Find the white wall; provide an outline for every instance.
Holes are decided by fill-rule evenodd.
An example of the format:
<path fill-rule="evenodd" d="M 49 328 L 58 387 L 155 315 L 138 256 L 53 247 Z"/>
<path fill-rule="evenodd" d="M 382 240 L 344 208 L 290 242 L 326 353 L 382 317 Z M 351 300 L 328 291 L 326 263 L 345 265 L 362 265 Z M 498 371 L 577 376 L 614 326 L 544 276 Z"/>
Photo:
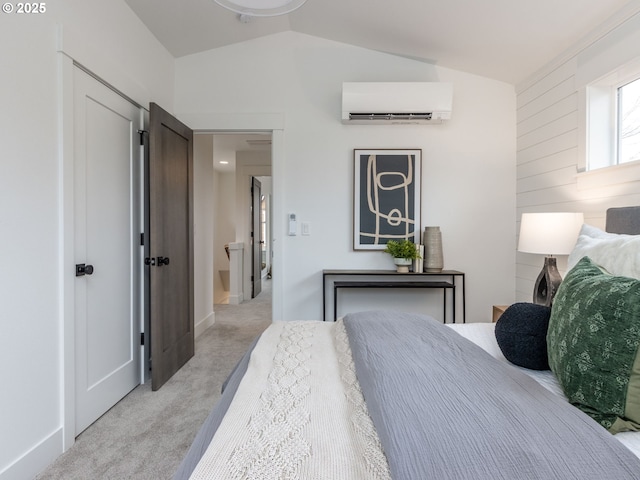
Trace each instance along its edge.
<path fill-rule="evenodd" d="M 213 324 L 215 319 L 213 306 L 214 302 L 214 215 L 213 211 L 214 199 L 213 142 L 213 137 L 209 135 L 194 135 L 194 313 L 195 333 L 196 337 Z"/>
<path fill-rule="evenodd" d="M 235 241 L 236 235 L 236 190 L 235 173 L 225 173 L 216 171 L 214 174 L 215 178 L 214 189 L 214 199 L 215 225 L 214 234 L 215 238 L 214 245 L 214 281 L 215 303 L 221 303 L 228 300 L 228 292 L 224 292 L 219 273 L 219 270 L 229 270 L 229 260 L 224 250 L 224 245 Z"/>
<path fill-rule="evenodd" d="M 606 208 L 640 204 L 640 165 L 629 165 L 579 174 L 577 170 L 585 164 L 585 86 L 630 61 L 637 61 L 640 56 L 640 14 L 631 11 L 625 16 L 615 16 L 557 60 L 517 88 L 517 217 L 516 232 L 522 212 L 566 211 L 583 212 L 587 223 L 604 229 Z M 543 256 L 517 253 L 516 301 L 531 301 L 535 281 L 543 265 Z M 565 274 L 567 256 L 558 256 L 558 269 Z"/>
<path fill-rule="evenodd" d="M 64 332 L 60 298 L 60 278 L 63 272 L 67 274 L 71 265 L 58 266 L 59 253 L 62 249 L 59 210 L 59 123 L 58 26 L 63 30 L 62 49 L 142 104 L 151 98 L 168 109 L 173 109 L 173 59 L 159 44 L 122 0 L 106 2 L 95 0 L 59 0 L 47 3 L 47 12 L 39 15 L 2 14 L 0 69 L 3 73 L 0 77 L 0 144 L 3 150 L 0 165 L 0 249 L 2 255 L 0 274 L 0 375 L 2 386 L 0 397 L 0 476 L 2 480 L 31 478 L 62 452 L 63 370 L 61 344 Z"/>
<path fill-rule="evenodd" d="M 394 268 L 387 255 L 377 252 L 353 252 L 352 247 L 352 212 L 353 148 L 422 148 L 424 158 L 422 225 L 441 225 L 444 241 L 445 267 L 466 271 L 468 321 L 489 321 L 493 304 L 508 303 L 514 300 L 515 248 L 515 94 L 511 85 L 444 68 L 291 32 L 287 32 L 182 58 L 176 60 L 176 110 L 181 118 L 195 118 L 215 114 L 284 115 L 284 148 L 281 157 L 274 156 L 274 216 L 295 212 L 300 220 L 312 223 L 312 236 L 287 237 L 284 231 L 273 231 L 277 242 L 281 242 L 274 253 L 283 252 L 280 279 L 274 283 L 274 312 L 278 310 L 276 303 L 282 301 L 282 319 L 321 319 L 322 309 L 321 271 L 326 268 Z M 345 126 L 340 123 L 341 85 L 343 81 L 448 81 L 454 84 L 454 118 L 443 126 Z M 282 292 L 276 292 L 278 281 L 282 281 Z"/>

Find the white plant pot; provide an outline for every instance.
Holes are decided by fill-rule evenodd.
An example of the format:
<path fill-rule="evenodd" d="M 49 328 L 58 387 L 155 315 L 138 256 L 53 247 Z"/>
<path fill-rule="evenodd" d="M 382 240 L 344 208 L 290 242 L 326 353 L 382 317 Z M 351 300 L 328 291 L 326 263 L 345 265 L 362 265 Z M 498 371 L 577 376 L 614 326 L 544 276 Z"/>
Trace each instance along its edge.
<path fill-rule="evenodd" d="M 394 263 L 396 264 L 398 273 L 408 273 L 409 271 L 409 266 L 414 262 L 410 259 L 400 258 L 394 258 Z"/>

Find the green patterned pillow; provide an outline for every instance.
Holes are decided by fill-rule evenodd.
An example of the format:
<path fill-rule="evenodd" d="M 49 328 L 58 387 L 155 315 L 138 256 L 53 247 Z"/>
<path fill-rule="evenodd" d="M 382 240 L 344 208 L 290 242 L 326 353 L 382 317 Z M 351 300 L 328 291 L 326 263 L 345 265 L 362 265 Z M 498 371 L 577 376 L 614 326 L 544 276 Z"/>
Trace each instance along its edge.
<path fill-rule="evenodd" d="M 570 402 L 593 418 L 612 433 L 640 429 L 640 357 L 639 353 L 640 335 L 640 281 L 631 278 L 614 276 L 603 271 L 587 257 L 583 257 L 567 274 L 554 299 L 547 336 L 547 343 L 550 369 L 554 372 Z"/>

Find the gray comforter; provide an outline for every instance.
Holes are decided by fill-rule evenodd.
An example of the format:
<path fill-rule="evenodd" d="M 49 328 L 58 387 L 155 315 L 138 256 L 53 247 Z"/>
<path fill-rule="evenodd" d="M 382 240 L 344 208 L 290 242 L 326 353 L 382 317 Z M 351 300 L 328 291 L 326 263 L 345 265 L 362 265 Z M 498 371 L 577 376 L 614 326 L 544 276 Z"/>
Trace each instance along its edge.
<path fill-rule="evenodd" d="M 357 374 L 367 405 L 387 458 L 392 476 L 396 480 L 437 480 L 606 479 L 640 479 L 640 460 L 593 420 L 510 365 L 495 359 L 473 343 L 428 317 L 394 312 L 366 312 L 347 316 L 344 321 L 353 355 Z M 188 479 L 214 434 L 247 368 L 250 349 L 231 375 L 222 397 L 203 426 L 175 476 L 175 480 Z"/>
<path fill-rule="evenodd" d="M 394 479 L 436 480 L 557 479 L 640 479 L 640 460 L 588 416 L 548 391 L 532 379 L 508 365 L 493 358 L 482 349 L 441 324 L 427 317 L 393 312 L 365 312 L 346 316 L 344 320 L 353 354 L 357 375 L 371 416 L 378 433 Z"/>

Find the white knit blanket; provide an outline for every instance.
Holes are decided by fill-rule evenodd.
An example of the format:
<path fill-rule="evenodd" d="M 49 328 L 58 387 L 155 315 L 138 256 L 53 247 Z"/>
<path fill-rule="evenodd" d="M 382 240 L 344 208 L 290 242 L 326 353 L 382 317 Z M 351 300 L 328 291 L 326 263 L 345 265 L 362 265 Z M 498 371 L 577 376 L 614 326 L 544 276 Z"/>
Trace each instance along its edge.
<path fill-rule="evenodd" d="M 342 322 L 331 323 L 298 321 L 294 322 L 274 322 L 263 334 L 251 356 L 249 367 L 223 420 L 208 448 L 190 478 L 194 480 L 235 479 L 275 480 L 316 479 L 336 480 L 390 479 L 388 466 L 356 379 L 350 348 Z"/>

